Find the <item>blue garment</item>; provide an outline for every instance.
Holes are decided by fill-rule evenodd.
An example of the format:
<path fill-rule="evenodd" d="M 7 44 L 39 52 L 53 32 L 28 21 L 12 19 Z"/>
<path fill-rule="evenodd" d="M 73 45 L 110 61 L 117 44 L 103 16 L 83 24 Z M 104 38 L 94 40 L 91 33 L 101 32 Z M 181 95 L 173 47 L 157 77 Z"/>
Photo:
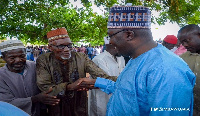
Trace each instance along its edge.
<path fill-rule="evenodd" d="M 12 105 L 5 102 L 1 102 L 0 100 L 0 116 L 29 116 L 29 115 L 20 109 Z"/>
<path fill-rule="evenodd" d="M 107 106 L 107 116 L 192 116 L 193 106 L 193 89 L 195 81 L 195 76 L 188 66 L 183 60 L 173 53 L 161 45 L 159 43 L 158 46 L 142 54 L 136 58 L 129 61 L 125 68 L 119 76 L 116 82 L 109 80 L 101 78 L 97 78 L 95 86 L 101 88 L 104 92 L 109 93 L 113 93 L 112 97 L 111 97 Z"/>
<path fill-rule="evenodd" d="M 92 47 L 88 47 L 87 50 L 87 54 L 93 54 L 93 48 Z"/>
<path fill-rule="evenodd" d="M 88 57 L 92 60 L 93 58 L 93 48 L 92 47 L 88 47 L 87 50 Z"/>

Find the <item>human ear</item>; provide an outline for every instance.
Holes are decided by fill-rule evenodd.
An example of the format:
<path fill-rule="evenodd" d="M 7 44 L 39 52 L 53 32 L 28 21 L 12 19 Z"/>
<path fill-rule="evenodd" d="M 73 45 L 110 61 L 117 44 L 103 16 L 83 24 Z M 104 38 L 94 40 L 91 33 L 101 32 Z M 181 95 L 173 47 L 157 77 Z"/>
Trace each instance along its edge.
<path fill-rule="evenodd" d="M 126 39 L 127 41 L 131 41 L 134 37 L 134 31 L 127 31 L 126 34 L 127 34 Z"/>

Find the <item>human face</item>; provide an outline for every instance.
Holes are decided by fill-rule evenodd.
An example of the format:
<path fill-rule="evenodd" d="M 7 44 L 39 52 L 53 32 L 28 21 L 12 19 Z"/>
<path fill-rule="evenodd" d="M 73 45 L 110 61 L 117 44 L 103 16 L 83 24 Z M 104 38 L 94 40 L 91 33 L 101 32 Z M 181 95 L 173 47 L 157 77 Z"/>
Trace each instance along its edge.
<path fill-rule="evenodd" d="M 7 53 L 6 53 L 4 58 L 2 58 L 6 61 L 8 69 L 12 72 L 19 73 L 20 73 L 24 70 L 26 63 L 26 54 L 24 49 L 17 49 L 13 50 L 7 51 Z"/>
<path fill-rule="evenodd" d="M 169 49 L 170 50 L 174 48 L 176 44 L 171 44 L 164 41 L 163 41 L 162 45 Z"/>
<path fill-rule="evenodd" d="M 55 55 L 55 56 L 57 59 L 63 61 L 61 60 L 66 60 L 70 58 L 71 58 L 71 53 L 73 46 L 72 48 L 72 44 L 70 40 L 69 42 L 69 38 L 65 38 L 61 39 L 55 40 L 54 41 L 50 43 L 50 47 L 49 47 L 51 50 Z"/>
<path fill-rule="evenodd" d="M 178 35 L 178 37 L 182 45 L 189 51 L 193 53 L 200 53 L 200 35 L 196 34 L 191 34 L 193 33 L 182 36 L 184 35 Z"/>
<path fill-rule="evenodd" d="M 118 50 L 118 54 L 127 55 L 129 56 L 128 50 L 129 52 L 126 41 L 124 37 L 125 37 L 125 34 L 123 30 L 121 29 L 108 29 L 108 35 L 110 38 L 110 43 L 115 47 L 116 47 L 117 52 Z"/>

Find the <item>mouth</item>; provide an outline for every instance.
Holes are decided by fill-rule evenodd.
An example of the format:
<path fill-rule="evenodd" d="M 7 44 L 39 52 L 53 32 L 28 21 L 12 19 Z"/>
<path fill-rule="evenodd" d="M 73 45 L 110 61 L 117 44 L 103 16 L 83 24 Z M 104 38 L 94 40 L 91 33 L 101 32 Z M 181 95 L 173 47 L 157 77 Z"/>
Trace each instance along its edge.
<path fill-rule="evenodd" d="M 66 54 L 62 54 L 61 57 L 61 58 L 65 60 L 66 59 L 72 58 L 71 57 L 71 53 L 64 53 Z"/>
<path fill-rule="evenodd" d="M 25 65 L 21 64 L 15 64 L 12 66 L 17 67 L 23 67 Z"/>

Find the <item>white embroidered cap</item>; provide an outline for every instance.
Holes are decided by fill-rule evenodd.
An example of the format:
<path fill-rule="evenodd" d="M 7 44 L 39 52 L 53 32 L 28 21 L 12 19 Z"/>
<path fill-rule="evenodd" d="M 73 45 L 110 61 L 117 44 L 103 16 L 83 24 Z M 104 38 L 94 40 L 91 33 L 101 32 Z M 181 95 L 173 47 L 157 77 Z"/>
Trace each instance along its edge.
<path fill-rule="evenodd" d="M 22 48 L 25 48 L 23 43 L 19 40 L 9 40 L 5 41 L 1 43 L 0 44 L 0 48 L 1 52 L 5 52 L 10 50 Z"/>

